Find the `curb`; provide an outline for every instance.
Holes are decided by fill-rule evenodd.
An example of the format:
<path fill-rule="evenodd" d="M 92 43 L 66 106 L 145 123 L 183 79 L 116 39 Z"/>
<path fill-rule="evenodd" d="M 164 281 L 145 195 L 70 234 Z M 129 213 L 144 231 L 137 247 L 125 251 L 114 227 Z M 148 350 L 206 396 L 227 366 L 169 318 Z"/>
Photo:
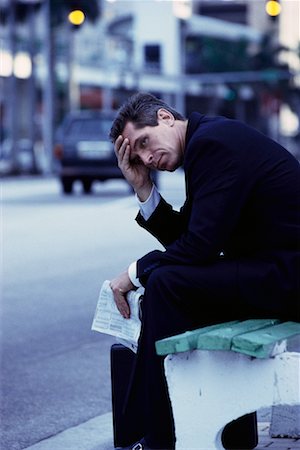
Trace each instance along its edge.
<path fill-rule="evenodd" d="M 112 413 L 110 412 L 91 419 L 77 426 L 68 429 L 56 435 L 28 447 L 23 450 L 114 450 L 113 440 Z M 274 450 L 300 450 L 300 439 L 285 438 L 279 438 L 275 439 L 270 437 L 270 422 L 258 422 L 259 443 L 255 450 L 263 450 L 267 448 Z"/>
<path fill-rule="evenodd" d="M 68 429 L 56 435 L 41 441 L 23 450 L 110 450 L 114 449 L 112 437 L 113 436 L 112 417 L 112 413 L 110 412 L 91 419 L 77 426 Z"/>

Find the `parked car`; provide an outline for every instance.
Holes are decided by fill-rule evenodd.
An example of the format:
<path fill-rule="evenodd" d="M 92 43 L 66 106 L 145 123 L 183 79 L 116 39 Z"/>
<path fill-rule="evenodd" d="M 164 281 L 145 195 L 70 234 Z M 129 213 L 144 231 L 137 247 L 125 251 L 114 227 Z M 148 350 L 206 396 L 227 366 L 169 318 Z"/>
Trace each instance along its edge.
<path fill-rule="evenodd" d="M 124 179 L 122 173 L 118 167 L 113 145 L 109 140 L 108 136 L 114 117 L 113 113 L 106 113 L 94 111 L 78 111 L 67 115 L 64 120 L 58 131 L 54 148 L 54 156 L 58 162 L 57 167 L 57 172 L 61 182 L 64 194 L 71 194 L 73 190 L 73 185 L 76 180 L 81 181 L 85 193 L 90 193 L 94 181 L 103 181 L 111 179 Z"/>
<path fill-rule="evenodd" d="M 71 194 L 73 190 L 73 185 L 76 180 L 81 181 L 85 193 L 90 193 L 93 181 L 105 181 L 111 179 L 124 179 L 123 175 L 117 164 L 117 160 L 114 150 L 113 145 L 109 140 L 109 133 L 114 117 L 114 113 L 108 113 L 96 111 L 77 111 L 67 115 L 58 130 L 56 138 L 56 143 L 54 147 L 54 153 L 57 163 L 57 172 L 61 182 L 64 194 Z M 153 172 L 152 177 L 157 186 L 158 172 Z"/>

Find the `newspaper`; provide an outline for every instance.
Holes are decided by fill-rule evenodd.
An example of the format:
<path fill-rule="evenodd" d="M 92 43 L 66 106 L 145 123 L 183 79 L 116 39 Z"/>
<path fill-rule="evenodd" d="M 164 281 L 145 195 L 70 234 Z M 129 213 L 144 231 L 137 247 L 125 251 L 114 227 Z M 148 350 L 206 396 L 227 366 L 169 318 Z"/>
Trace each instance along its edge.
<path fill-rule="evenodd" d="M 105 280 L 100 290 L 99 296 L 95 313 L 92 324 L 92 330 L 111 335 L 116 337 L 117 341 L 128 347 L 135 352 L 136 352 L 141 329 L 140 310 L 140 304 L 142 300 L 144 290 L 141 288 L 135 291 L 129 291 L 126 296 L 130 309 L 130 319 L 125 319 L 119 312 L 115 303 L 112 291 L 109 284 L 110 280 Z"/>

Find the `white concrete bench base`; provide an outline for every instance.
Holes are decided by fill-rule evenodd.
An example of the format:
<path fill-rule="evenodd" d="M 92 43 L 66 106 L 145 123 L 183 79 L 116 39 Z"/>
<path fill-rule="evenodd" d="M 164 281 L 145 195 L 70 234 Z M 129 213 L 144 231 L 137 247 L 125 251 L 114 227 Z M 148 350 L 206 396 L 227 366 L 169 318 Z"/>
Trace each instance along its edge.
<path fill-rule="evenodd" d="M 215 450 L 224 449 L 221 440 L 222 431 L 226 424 L 246 414 L 271 405 L 287 404 L 291 405 L 300 404 L 300 390 L 299 386 L 300 364 L 300 353 L 285 352 L 271 358 L 261 359 L 230 351 L 219 351 L 193 350 L 186 352 L 168 355 L 165 360 L 165 370 L 172 406 L 175 424 L 176 436 L 176 450 Z"/>

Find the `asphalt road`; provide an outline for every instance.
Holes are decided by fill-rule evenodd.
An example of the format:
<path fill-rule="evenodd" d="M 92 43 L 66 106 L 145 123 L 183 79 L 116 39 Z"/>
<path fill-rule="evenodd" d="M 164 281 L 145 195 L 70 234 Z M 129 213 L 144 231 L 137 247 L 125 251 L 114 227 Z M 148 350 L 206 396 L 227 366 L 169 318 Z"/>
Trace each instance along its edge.
<path fill-rule="evenodd" d="M 1 450 L 15 450 L 25 448 L 61 431 L 111 410 L 109 350 L 114 338 L 92 331 L 91 326 L 100 287 L 103 281 L 110 278 L 126 268 L 131 261 L 154 248 L 160 248 L 159 244 L 135 223 L 136 202 L 123 181 L 113 181 L 97 186 L 93 194 L 89 196 L 83 195 L 78 188 L 74 196 L 67 197 L 61 194 L 59 184 L 55 178 L 24 178 L 18 179 L 3 179 L 2 184 L 2 261 L 1 326 L 2 332 L 1 355 L 1 423 L 2 429 Z M 180 175 L 168 179 L 169 174 L 163 174 L 161 180 L 162 191 L 166 193 L 166 198 L 179 204 L 183 193 Z"/>

